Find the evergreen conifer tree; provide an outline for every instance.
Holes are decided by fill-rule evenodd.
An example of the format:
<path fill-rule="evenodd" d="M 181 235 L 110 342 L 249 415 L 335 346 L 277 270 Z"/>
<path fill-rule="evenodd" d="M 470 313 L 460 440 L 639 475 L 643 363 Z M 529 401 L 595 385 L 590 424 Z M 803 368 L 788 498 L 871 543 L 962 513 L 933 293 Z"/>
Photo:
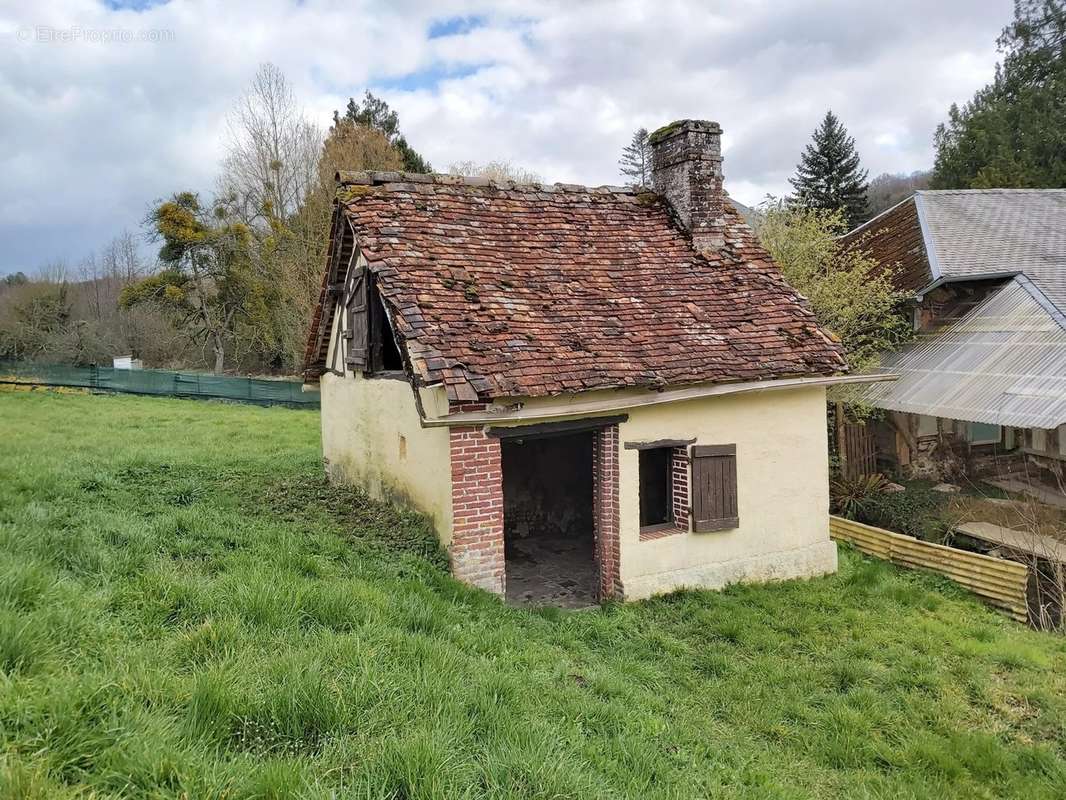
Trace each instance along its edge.
<path fill-rule="evenodd" d="M 1066 0 L 1015 0 L 1015 20 L 1005 28 L 997 43 L 1004 56 L 993 80 L 961 108 L 951 105 L 948 123 L 939 125 L 935 135 L 936 157 L 931 186 L 938 189 L 1011 187 L 1026 188 L 1055 188 L 1066 186 Z"/>
<path fill-rule="evenodd" d="M 809 208 L 841 211 L 848 225 L 854 227 L 866 219 L 868 181 L 867 171 L 860 168 L 860 160 L 853 139 L 832 111 L 827 111 L 823 121 L 813 134 L 813 141 L 808 144 L 797 167 L 796 176 L 789 180 L 796 191 L 792 201 Z"/>
<path fill-rule="evenodd" d="M 397 112 L 391 109 L 385 101 L 375 96 L 368 89 L 361 104 L 350 98 L 344 116 L 334 111 L 334 125 L 340 120 L 347 120 L 357 125 L 363 125 L 383 133 L 390 144 L 396 148 L 402 156 L 404 171 L 416 173 L 428 173 L 432 171 L 431 165 L 416 151 L 411 147 L 399 129 L 399 120 Z"/>
<path fill-rule="evenodd" d="M 652 178 L 652 148 L 649 141 L 649 134 L 646 128 L 639 128 L 633 135 L 630 144 L 625 147 L 619 165 L 621 174 L 629 178 L 631 183 L 636 186 L 650 186 Z"/>

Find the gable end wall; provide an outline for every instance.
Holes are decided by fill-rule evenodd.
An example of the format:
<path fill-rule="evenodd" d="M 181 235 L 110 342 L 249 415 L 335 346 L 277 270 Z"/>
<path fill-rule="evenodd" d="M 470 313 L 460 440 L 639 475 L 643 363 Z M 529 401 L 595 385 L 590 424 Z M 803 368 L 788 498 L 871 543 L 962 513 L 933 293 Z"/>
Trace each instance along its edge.
<path fill-rule="evenodd" d="M 452 524 L 449 438 L 447 428 L 422 428 L 412 386 L 407 381 L 387 378 L 365 378 L 347 370 L 343 376 L 330 373 L 322 375 L 320 384 L 323 457 L 327 473 L 332 481 L 362 487 L 373 497 L 409 506 L 429 516 L 442 542 L 446 545 L 451 539 Z M 343 315 L 336 314 L 328 356 L 331 356 Z M 335 363 L 343 365 L 343 358 L 338 356 Z"/>
<path fill-rule="evenodd" d="M 873 221 L 866 227 L 857 232 L 846 235 L 843 240 L 846 245 L 858 247 L 885 267 L 896 265 L 892 281 L 898 290 L 912 294 L 930 284 L 933 278 L 923 238 L 915 199 L 913 197 Z"/>

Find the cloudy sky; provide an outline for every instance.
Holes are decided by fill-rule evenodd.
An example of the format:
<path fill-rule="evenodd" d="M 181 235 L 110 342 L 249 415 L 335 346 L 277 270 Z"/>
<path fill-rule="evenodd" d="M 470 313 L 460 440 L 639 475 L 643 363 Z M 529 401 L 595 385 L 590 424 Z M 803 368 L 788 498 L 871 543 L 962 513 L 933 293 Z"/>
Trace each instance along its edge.
<path fill-rule="evenodd" d="M 743 202 L 754 204 L 768 193 L 783 194 L 800 151 L 829 106 L 848 126 L 871 175 L 930 167 L 933 131 L 952 101 L 964 101 L 990 79 L 996 59 L 995 37 L 1011 16 L 1011 0 L 850 0 L 636 0 L 575 2 L 443 0 L 380 2 L 145 0 L 0 0 L 0 273 L 33 269 L 53 259 L 75 262 L 125 228 L 137 231 L 151 201 L 183 188 L 210 192 L 223 149 L 226 113 L 263 61 L 275 62 L 292 82 L 309 116 L 327 127 L 332 111 L 368 87 L 398 110 L 407 139 L 440 170 L 455 161 L 507 159 L 550 180 L 591 184 L 618 183 L 617 158 L 633 130 L 685 117 L 712 118 L 724 127 L 726 189 Z"/>

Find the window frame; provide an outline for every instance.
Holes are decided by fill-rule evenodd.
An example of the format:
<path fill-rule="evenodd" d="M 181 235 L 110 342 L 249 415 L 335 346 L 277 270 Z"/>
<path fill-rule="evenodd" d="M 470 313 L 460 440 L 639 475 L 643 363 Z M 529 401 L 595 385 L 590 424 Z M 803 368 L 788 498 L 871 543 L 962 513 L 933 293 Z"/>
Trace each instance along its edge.
<path fill-rule="evenodd" d="M 667 444 L 651 443 L 658 446 L 649 446 L 638 448 L 638 526 L 641 534 L 652 533 L 671 529 L 677 527 L 673 505 L 674 483 L 673 465 L 676 447 Z M 665 457 L 666 481 L 665 504 L 666 517 L 664 521 L 644 524 L 644 513 L 645 487 L 643 461 L 653 453 L 663 453 Z"/>
<path fill-rule="evenodd" d="M 353 265 L 352 271 L 346 278 L 341 299 L 343 324 L 341 340 L 345 343 L 343 362 L 346 370 L 368 379 L 408 379 L 402 351 L 392 328 L 392 324 L 377 286 L 375 273 L 365 265 Z M 383 368 L 385 343 L 381 337 L 385 335 L 392 335 L 392 346 L 401 363 L 399 368 Z"/>

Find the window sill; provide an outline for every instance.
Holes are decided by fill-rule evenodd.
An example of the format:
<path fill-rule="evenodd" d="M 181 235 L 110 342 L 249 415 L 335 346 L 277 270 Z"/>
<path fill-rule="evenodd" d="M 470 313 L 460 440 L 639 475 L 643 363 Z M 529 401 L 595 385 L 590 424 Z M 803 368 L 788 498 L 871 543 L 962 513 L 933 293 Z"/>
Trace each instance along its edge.
<path fill-rule="evenodd" d="M 639 541 L 648 541 L 655 540 L 678 534 L 687 533 L 688 530 L 679 526 L 674 522 L 668 522 L 655 525 L 641 527 L 639 531 Z"/>
<path fill-rule="evenodd" d="M 374 380 L 408 380 L 405 370 L 383 370 L 375 372 L 364 372 L 364 378 Z"/>

